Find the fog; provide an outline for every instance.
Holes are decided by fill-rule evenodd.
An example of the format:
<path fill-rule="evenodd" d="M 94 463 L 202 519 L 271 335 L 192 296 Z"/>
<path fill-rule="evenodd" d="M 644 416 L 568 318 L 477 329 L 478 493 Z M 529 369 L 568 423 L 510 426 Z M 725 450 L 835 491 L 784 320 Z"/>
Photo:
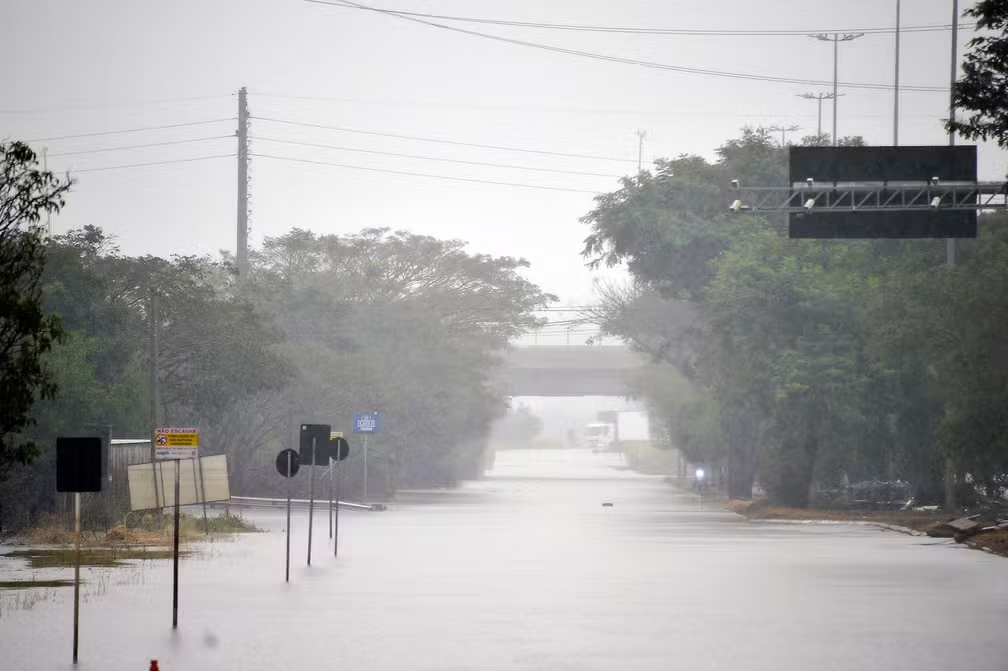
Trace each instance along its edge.
<path fill-rule="evenodd" d="M 1 13 L 9 65 L 0 70 L 0 646 L 10 669 L 404 669 L 641 669 L 747 670 L 1008 668 L 1008 440 L 1008 231 L 1006 63 L 1008 12 L 1000 3 L 939 0 L 738 0 L 686 1 L 243 0 L 79 3 L 7 0 Z"/>

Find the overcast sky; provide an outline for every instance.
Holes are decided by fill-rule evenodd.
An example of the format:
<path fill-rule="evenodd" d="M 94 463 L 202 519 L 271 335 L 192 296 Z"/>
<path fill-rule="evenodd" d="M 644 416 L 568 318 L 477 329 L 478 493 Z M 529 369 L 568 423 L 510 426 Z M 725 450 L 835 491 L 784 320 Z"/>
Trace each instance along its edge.
<path fill-rule="evenodd" d="M 720 78 L 593 60 L 451 32 L 370 12 L 290 0 L 178 0 L 158 3 L 133 0 L 0 0 L 9 65 L 0 72 L 0 136 L 27 140 L 155 126 L 208 122 L 158 130 L 32 142 L 49 148 L 49 168 L 79 170 L 218 156 L 191 162 L 80 172 L 66 211 L 54 223 L 55 232 L 88 224 L 101 225 L 131 254 L 210 253 L 235 247 L 236 90 L 248 86 L 254 154 L 380 169 L 575 190 L 556 191 L 452 181 L 258 157 L 252 159 L 252 243 L 299 226 L 323 233 L 350 233 L 365 227 L 385 226 L 468 241 L 473 251 L 526 257 L 533 264 L 528 276 L 572 305 L 592 301 L 591 277 L 578 253 L 587 228 L 577 220 L 592 207 L 592 193 L 614 190 L 618 176 L 635 170 L 638 128 L 646 131 L 644 159 L 694 152 L 706 156 L 745 125 L 800 125 L 799 134 L 815 133 L 816 105 L 797 94 L 830 90 L 825 86 Z M 380 7 L 431 13 L 539 22 L 720 30 L 756 29 L 814 31 L 892 28 L 896 0 L 607 0 L 382 0 Z M 832 47 L 804 36 L 703 36 L 614 34 L 452 23 L 468 30 L 578 50 L 702 69 L 818 81 L 832 81 Z M 874 145 L 892 142 L 892 91 L 841 88 L 840 135 L 862 134 Z M 903 38 L 903 84 L 910 86 L 948 86 L 950 31 L 908 33 Z M 892 84 L 893 35 L 871 34 L 840 46 L 841 82 Z M 947 114 L 947 92 L 906 92 L 902 97 L 903 144 L 945 143 L 940 119 Z M 903 0 L 904 26 L 949 24 L 951 0 Z M 583 158 L 479 148 L 301 126 L 266 119 L 593 157 Z M 570 174 L 473 165 L 347 151 L 357 149 L 595 174 Z M 981 173 L 989 179 L 1004 175 L 1004 154 L 981 148 Z M 198 141 L 129 150 L 68 154 L 74 152 L 193 139 Z M 332 145 L 346 149 L 323 149 L 289 142 Z M 832 123 L 828 102 L 823 125 Z"/>

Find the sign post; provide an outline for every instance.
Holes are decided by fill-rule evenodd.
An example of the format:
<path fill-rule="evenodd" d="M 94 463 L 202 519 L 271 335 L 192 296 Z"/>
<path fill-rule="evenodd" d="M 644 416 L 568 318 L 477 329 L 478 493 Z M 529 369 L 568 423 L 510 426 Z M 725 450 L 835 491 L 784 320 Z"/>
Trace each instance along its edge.
<path fill-rule="evenodd" d="M 163 461 L 168 460 L 174 461 L 175 468 L 174 495 L 173 546 L 173 605 L 172 628 L 177 630 L 179 599 L 179 543 L 181 459 L 198 459 L 198 428 L 155 428 L 155 459 Z"/>
<path fill-rule="evenodd" d="M 74 597 L 73 616 L 73 643 L 72 656 L 74 665 L 78 662 L 79 622 L 81 518 L 81 492 L 100 492 L 102 471 L 102 442 L 100 437 L 66 438 L 57 438 L 56 452 L 57 460 L 57 492 L 74 492 L 75 534 Z"/>
<path fill-rule="evenodd" d="M 280 451 L 277 457 L 276 464 L 278 472 L 288 480 L 287 491 L 286 526 L 286 557 L 285 582 L 289 582 L 290 556 L 291 521 L 292 479 L 298 472 L 300 465 L 300 458 L 297 452 L 290 448 Z"/>
<path fill-rule="evenodd" d="M 336 455 L 330 455 L 328 468 L 329 480 L 329 536 L 331 540 L 334 536 L 334 526 L 333 505 L 334 491 L 333 493 L 334 477 L 334 470 L 336 462 Z M 343 438 L 342 432 L 332 432 L 330 436 L 330 441 L 336 438 Z M 336 495 L 336 507 L 338 516 L 338 495 Z"/>
<path fill-rule="evenodd" d="M 334 557 L 338 556 L 339 528 L 339 504 L 341 472 L 335 474 L 336 484 L 335 483 L 336 499 L 335 522 L 334 549 Z M 339 461 L 332 461 L 334 471 Z"/>
<path fill-rule="evenodd" d="M 80 492 L 74 492 L 75 525 L 74 529 L 75 547 L 74 588 L 73 629 L 73 663 L 76 664 L 78 660 L 78 640 L 79 618 L 80 574 L 81 519 L 81 505 Z"/>
<path fill-rule="evenodd" d="M 330 488 L 335 479 L 335 510 L 333 510 L 332 491 L 330 489 L 330 529 L 331 535 L 334 539 L 334 557 L 338 556 L 339 526 L 339 508 L 340 474 L 336 470 L 338 463 L 349 456 L 349 443 L 343 436 L 342 432 L 335 432 L 330 435 L 327 452 L 329 458 Z"/>
<path fill-rule="evenodd" d="M 331 430 L 330 425 L 312 424 L 302 424 L 301 428 L 299 445 L 303 462 L 306 456 L 309 469 L 309 510 L 307 556 L 307 565 L 311 567 L 311 552 L 313 528 L 314 480 L 314 466 L 325 464 L 328 460 L 328 451 L 321 455 L 318 449 L 319 444 L 328 440 Z M 318 463 L 323 459 L 322 464 Z"/>
<path fill-rule="evenodd" d="M 179 584 L 179 537 L 180 515 L 180 479 L 181 463 L 179 459 L 175 459 L 174 506 L 174 515 L 173 530 L 174 534 L 173 543 L 173 608 L 172 625 L 173 629 L 177 629 L 178 620 Z"/>
<path fill-rule="evenodd" d="M 368 435 L 378 433 L 379 421 L 379 413 L 376 411 L 369 414 L 354 414 L 354 433 L 363 434 L 363 481 L 362 502 L 366 503 L 368 498 L 367 494 L 368 480 Z"/>

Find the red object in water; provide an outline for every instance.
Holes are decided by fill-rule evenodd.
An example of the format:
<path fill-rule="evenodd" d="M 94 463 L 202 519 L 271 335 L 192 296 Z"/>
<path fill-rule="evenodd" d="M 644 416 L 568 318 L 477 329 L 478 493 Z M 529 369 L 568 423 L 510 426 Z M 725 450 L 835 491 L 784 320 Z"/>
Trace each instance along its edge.
<path fill-rule="evenodd" d="M 149 671 L 160 671 L 158 661 L 156 660 L 151 660 L 150 664 Z"/>

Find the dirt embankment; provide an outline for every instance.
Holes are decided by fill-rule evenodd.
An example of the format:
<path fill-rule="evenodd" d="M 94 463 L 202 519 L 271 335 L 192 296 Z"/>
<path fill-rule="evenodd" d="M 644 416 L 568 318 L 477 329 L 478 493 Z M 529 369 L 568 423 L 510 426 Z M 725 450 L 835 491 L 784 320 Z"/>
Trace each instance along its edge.
<path fill-rule="evenodd" d="M 849 522 L 876 524 L 881 527 L 897 530 L 905 529 L 936 536 L 954 538 L 955 534 L 941 532 L 942 527 L 956 517 L 942 512 L 932 511 L 867 511 L 800 509 L 772 505 L 764 500 L 747 501 L 731 500 L 725 505 L 729 510 L 755 520 L 767 520 Z M 1008 557 L 1008 530 L 982 531 L 961 540 L 964 544 L 996 554 Z"/>

